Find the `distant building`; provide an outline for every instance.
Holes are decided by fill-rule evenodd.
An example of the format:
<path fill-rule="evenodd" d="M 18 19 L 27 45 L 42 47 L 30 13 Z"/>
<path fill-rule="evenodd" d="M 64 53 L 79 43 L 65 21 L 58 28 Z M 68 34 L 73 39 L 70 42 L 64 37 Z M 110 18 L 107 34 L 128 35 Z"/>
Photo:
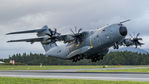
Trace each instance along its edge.
<path fill-rule="evenodd" d="M 1 64 L 5 62 L 0 61 L 0 65 Z"/>
<path fill-rule="evenodd" d="M 10 60 L 9 64 L 10 63 L 11 64 L 15 64 L 15 60 Z"/>

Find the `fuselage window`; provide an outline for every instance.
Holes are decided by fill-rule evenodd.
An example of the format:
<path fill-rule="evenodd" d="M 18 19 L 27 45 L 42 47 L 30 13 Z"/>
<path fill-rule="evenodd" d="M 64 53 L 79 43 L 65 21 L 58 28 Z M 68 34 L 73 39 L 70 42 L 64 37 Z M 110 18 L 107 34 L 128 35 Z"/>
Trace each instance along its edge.
<path fill-rule="evenodd" d="M 98 37 L 99 37 L 99 35 L 95 36 Z"/>
<path fill-rule="evenodd" d="M 56 53 L 60 53 L 62 51 L 60 50 Z"/>

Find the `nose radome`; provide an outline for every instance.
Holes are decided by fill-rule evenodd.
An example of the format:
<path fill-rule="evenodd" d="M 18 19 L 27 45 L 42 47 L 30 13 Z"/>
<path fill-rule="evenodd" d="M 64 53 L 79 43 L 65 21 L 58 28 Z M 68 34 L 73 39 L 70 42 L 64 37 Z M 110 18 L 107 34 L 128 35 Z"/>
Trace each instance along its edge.
<path fill-rule="evenodd" d="M 124 36 L 128 35 L 127 34 L 127 28 L 123 26 L 121 26 L 119 30 L 121 35 Z"/>

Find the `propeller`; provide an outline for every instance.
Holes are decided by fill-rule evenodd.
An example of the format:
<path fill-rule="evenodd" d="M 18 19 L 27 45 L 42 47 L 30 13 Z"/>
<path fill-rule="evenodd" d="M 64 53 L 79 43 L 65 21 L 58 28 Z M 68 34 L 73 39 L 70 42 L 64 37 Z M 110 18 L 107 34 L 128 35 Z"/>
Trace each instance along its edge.
<path fill-rule="evenodd" d="M 82 34 L 80 32 L 82 31 L 82 28 L 79 29 L 77 30 L 77 27 L 75 26 L 74 28 L 76 29 L 74 31 L 72 29 L 69 30 L 72 32 L 73 35 L 71 36 L 74 37 L 74 40 L 76 44 L 79 44 L 80 43 L 82 39 L 81 39 Z M 75 31 L 75 32 L 74 32 Z"/>
<path fill-rule="evenodd" d="M 131 39 L 134 44 L 136 47 L 137 49 L 138 46 L 142 46 L 144 44 L 138 41 L 143 39 L 138 37 L 140 36 L 140 33 L 137 33 L 136 35 L 135 33 L 133 37 L 130 33 L 130 35 Z"/>
<path fill-rule="evenodd" d="M 57 40 L 57 34 L 59 35 L 61 34 L 57 33 L 57 30 L 55 27 L 53 32 L 50 28 L 49 31 L 51 33 L 47 33 L 45 34 L 49 36 L 48 40 L 47 38 L 46 41 L 51 40 L 51 41 L 47 43 L 55 43 Z"/>

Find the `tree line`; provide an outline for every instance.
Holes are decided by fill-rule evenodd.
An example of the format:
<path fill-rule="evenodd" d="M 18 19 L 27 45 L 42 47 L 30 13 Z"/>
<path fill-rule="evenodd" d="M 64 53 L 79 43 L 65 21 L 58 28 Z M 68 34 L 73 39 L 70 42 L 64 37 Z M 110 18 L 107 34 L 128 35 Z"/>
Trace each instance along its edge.
<path fill-rule="evenodd" d="M 149 65 L 149 54 L 143 54 L 135 53 L 126 51 L 124 52 L 111 52 L 107 54 L 107 55 L 103 57 L 103 60 L 101 60 L 95 63 L 91 62 L 92 61 L 88 59 L 84 59 L 75 63 L 70 60 L 67 60 L 54 57 L 48 56 L 48 57 L 42 54 L 31 53 L 29 54 L 24 53 L 22 54 L 15 54 L 11 56 L 7 59 L 4 60 L 6 61 L 4 62 L 9 63 L 10 60 L 15 60 L 15 62 L 19 64 L 32 65 L 37 65 L 41 64 L 46 65 L 120 65 L 118 64 L 123 65 Z"/>

